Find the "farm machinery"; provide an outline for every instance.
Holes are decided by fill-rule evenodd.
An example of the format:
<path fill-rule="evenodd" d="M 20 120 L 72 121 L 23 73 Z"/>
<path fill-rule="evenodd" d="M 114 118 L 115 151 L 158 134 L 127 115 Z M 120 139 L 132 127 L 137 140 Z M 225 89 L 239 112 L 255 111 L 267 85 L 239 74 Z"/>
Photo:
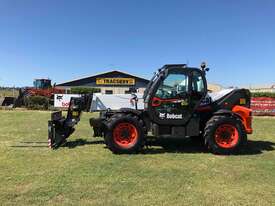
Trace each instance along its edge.
<path fill-rule="evenodd" d="M 47 98 L 51 100 L 53 100 L 54 93 L 55 94 L 63 94 L 64 92 L 64 90 L 63 89 L 59 89 L 54 86 L 52 86 L 51 81 L 50 79 L 35 79 L 33 83 L 33 87 L 28 87 L 19 90 L 19 95 L 15 102 L 15 106 L 18 107 L 25 105 L 25 98 L 32 96 L 42 96 Z"/>
<path fill-rule="evenodd" d="M 51 81 L 50 79 L 35 79 L 33 83 L 33 87 L 27 88 L 26 87 L 26 92 L 28 95 L 35 96 L 35 95 L 49 97 L 47 98 L 52 98 L 54 94 L 59 93 L 64 93 L 64 91 L 63 89 L 59 89 L 54 86 L 52 86 Z"/>
<path fill-rule="evenodd" d="M 250 94 L 249 90 L 243 89 L 234 89 L 218 95 L 212 99 L 208 94 L 206 76 L 206 72 L 209 70 L 204 63 L 198 68 L 189 67 L 184 64 L 173 64 L 171 65 L 165 65 L 157 71 L 149 83 L 143 97 L 144 101 L 144 108 L 140 109 L 122 108 L 118 110 L 107 109 L 106 111 L 101 111 L 99 117 L 90 119 L 90 124 L 93 129 L 93 133 L 95 137 L 102 137 L 106 145 L 112 152 L 117 154 L 124 153 L 138 153 L 148 142 L 149 136 L 156 139 L 163 138 L 198 138 L 203 139 L 205 146 L 212 152 L 216 154 L 230 154 L 238 152 L 247 142 L 247 134 L 252 134 L 252 111 L 250 108 Z M 79 98 L 72 98 L 70 104 L 68 111 L 67 116 L 63 117 L 61 112 L 54 112 L 49 122 L 48 133 L 48 137 L 49 147 L 56 149 L 63 144 L 66 140 L 74 131 L 74 127 L 80 120 L 81 113 L 85 100 L 81 97 Z"/>

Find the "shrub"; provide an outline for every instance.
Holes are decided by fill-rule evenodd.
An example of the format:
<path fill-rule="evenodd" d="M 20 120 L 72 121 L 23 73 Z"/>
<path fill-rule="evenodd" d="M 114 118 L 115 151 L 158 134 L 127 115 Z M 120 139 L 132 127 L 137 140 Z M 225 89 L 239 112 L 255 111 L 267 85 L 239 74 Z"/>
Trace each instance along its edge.
<path fill-rule="evenodd" d="M 88 94 L 100 92 L 100 89 L 98 88 L 82 87 L 74 87 L 76 88 L 71 88 L 70 93 L 73 94 Z"/>
<path fill-rule="evenodd" d="M 25 105 L 28 109 L 41 110 L 47 110 L 49 108 L 50 102 L 49 104 L 50 99 L 46 97 L 42 96 L 28 96 L 30 97 L 25 97 L 24 101 Z"/>
<path fill-rule="evenodd" d="M 255 92 L 251 93 L 251 96 L 254 97 L 270 97 L 275 98 L 275 93 L 267 92 Z"/>

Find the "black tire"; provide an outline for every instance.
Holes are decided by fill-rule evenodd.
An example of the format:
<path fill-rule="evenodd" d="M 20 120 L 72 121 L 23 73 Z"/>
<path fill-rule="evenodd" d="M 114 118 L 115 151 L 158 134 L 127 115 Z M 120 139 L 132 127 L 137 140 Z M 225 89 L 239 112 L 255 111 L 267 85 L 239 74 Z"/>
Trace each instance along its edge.
<path fill-rule="evenodd" d="M 243 126 L 242 122 L 239 118 L 231 116 L 213 116 L 206 124 L 204 135 L 204 137 L 205 143 L 209 150 L 215 154 L 221 154 L 226 155 L 238 153 L 238 152 L 247 142 L 247 136 Z M 220 128 L 226 128 L 223 135 L 220 135 Z M 230 136 L 230 138 L 226 137 L 223 136 Z M 221 138 L 225 138 L 223 139 L 221 141 Z"/>
<path fill-rule="evenodd" d="M 144 130 L 143 121 L 141 121 L 136 115 L 123 113 L 121 114 L 116 114 L 111 117 L 108 121 L 107 126 L 108 130 L 105 137 L 105 141 L 107 146 L 113 153 L 120 154 L 126 153 L 130 154 L 133 153 L 137 153 L 143 148 L 144 144 L 144 135 L 145 137 Z M 130 144 L 122 145 L 122 143 L 117 140 L 116 135 L 117 133 L 113 132 L 122 124 L 127 125 L 132 129 L 128 131 L 126 127 L 126 133 L 130 133 L 133 129 L 136 132 L 134 136 L 135 136 L 134 141 L 129 143 Z M 121 137 L 130 141 L 129 139 L 129 135 L 131 136 L 130 134 L 126 135 L 128 137 Z"/>

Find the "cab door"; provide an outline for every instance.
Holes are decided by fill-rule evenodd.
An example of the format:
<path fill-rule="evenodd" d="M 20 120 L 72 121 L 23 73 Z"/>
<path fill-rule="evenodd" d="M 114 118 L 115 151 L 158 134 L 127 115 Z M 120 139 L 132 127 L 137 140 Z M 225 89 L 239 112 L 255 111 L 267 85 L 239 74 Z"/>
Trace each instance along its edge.
<path fill-rule="evenodd" d="M 156 82 L 155 87 L 151 95 L 151 99 L 148 106 L 149 108 L 149 114 L 153 120 L 155 122 L 162 125 L 185 125 L 189 121 L 192 116 L 195 109 L 206 94 L 206 82 L 203 74 L 200 70 L 196 69 L 186 69 L 180 68 L 174 67 L 176 68 L 170 68 L 165 71 L 163 76 Z"/>

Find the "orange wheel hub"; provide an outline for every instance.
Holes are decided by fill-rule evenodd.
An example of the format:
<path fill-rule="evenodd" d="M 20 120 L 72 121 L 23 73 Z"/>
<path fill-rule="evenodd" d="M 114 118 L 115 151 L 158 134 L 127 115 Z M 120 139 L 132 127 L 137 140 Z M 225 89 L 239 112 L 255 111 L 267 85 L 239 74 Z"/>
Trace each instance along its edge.
<path fill-rule="evenodd" d="M 137 142 L 138 138 L 138 133 L 137 129 L 133 124 L 129 123 L 120 123 L 114 128 L 113 133 L 114 142 L 121 147 L 126 149 L 131 147 L 132 146 Z"/>
<path fill-rule="evenodd" d="M 223 148 L 224 148 L 228 149 L 233 147 L 237 145 L 239 138 L 239 133 L 236 127 L 230 124 L 221 124 L 216 130 L 214 135 L 217 145 Z"/>

